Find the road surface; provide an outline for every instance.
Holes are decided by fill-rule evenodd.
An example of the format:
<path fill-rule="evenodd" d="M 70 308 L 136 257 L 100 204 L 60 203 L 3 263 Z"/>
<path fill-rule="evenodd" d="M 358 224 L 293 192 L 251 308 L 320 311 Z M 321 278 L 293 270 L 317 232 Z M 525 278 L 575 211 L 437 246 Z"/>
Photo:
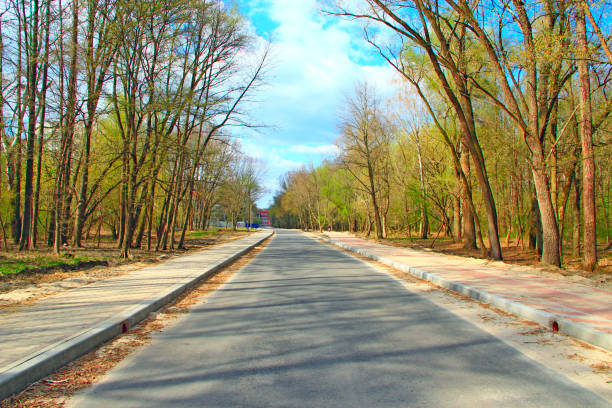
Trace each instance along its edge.
<path fill-rule="evenodd" d="M 152 343 L 128 357 L 97 384 L 71 400 L 68 406 L 79 407 L 479 407 L 609 407 L 605 400 L 523 355 L 518 351 L 446 310 L 409 291 L 397 281 L 356 259 L 294 231 L 279 231 L 271 243 L 227 284 L 175 325 L 154 336 Z"/>

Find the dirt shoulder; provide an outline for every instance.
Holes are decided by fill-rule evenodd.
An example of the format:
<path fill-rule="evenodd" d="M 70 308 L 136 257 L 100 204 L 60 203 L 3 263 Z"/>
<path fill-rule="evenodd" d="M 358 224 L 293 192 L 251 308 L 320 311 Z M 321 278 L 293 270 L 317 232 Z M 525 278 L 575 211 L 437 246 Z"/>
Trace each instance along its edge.
<path fill-rule="evenodd" d="M 112 241 L 80 248 L 65 248 L 64 253 L 71 257 L 86 259 L 93 259 L 97 261 L 88 261 L 67 268 L 63 265 L 55 268 L 46 268 L 13 275 L 0 275 L 0 310 L 26 305 L 35 301 L 60 292 L 80 287 L 93 282 L 123 275 L 150 265 L 161 263 L 176 257 L 215 246 L 248 235 L 247 231 L 218 231 L 216 232 L 193 232 L 186 238 L 185 249 L 177 249 L 161 252 L 143 249 L 132 249 L 132 259 L 120 259 L 118 250 Z M 26 255 L 41 257 L 51 255 L 49 250 L 39 250 Z M 20 256 L 21 255 L 10 252 L 0 254 L 3 258 Z"/>
<path fill-rule="evenodd" d="M 483 257 L 480 250 L 471 250 L 463 248 L 462 243 L 456 243 L 448 239 L 437 239 L 432 245 L 433 239 L 428 240 L 399 238 L 377 239 L 358 234 L 340 233 L 389 246 L 409 248 L 443 254 L 449 256 L 460 257 L 469 262 L 480 263 L 484 262 L 493 266 L 511 266 L 511 270 L 521 273 L 528 273 L 569 282 L 573 282 L 604 289 L 612 290 L 612 250 L 601 250 L 599 254 L 600 258 L 598 268 L 595 273 L 589 273 L 581 269 L 581 260 L 577 258 L 566 257 L 562 269 L 552 266 L 539 263 L 538 258 L 535 251 L 510 244 L 501 246 L 504 257 L 504 262 L 494 261 Z M 329 236 L 323 232 L 320 236 Z"/>

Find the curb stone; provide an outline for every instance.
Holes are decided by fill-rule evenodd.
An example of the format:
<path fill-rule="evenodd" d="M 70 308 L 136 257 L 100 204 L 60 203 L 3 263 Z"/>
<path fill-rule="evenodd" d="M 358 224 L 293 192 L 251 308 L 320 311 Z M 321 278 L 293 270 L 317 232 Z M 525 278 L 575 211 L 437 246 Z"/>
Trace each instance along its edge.
<path fill-rule="evenodd" d="M 547 312 L 479 290 L 463 284 L 449 280 L 433 273 L 424 271 L 368 252 L 368 251 L 351 246 L 327 237 L 318 238 L 334 245 L 377 261 L 410 274 L 420 279 L 429 281 L 444 288 L 467 296 L 478 301 L 494 306 L 504 311 L 538 323 L 546 327 L 559 332 L 612 352 L 612 335 L 584 324 L 572 321 L 560 315 Z"/>
<path fill-rule="evenodd" d="M 94 326 L 44 348 L 22 359 L 0 368 L 0 401 L 21 391 L 31 384 L 50 374 L 54 371 L 131 328 L 147 317 L 150 313 L 155 311 L 177 299 L 181 294 L 190 289 L 242 256 L 256 246 L 273 235 L 272 230 L 260 239 L 235 253 L 224 260 L 210 265 L 202 273 L 195 277 L 170 287 L 166 292 L 151 301 L 143 302 L 101 322 Z"/>

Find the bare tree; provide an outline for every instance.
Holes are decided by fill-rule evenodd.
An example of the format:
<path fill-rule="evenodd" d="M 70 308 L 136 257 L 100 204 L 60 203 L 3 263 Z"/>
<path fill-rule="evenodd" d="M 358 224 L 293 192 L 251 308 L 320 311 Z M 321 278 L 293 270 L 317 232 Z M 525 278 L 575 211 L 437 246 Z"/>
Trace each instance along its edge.
<path fill-rule="evenodd" d="M 339 142 L 344 153 L 341 159 L 347 169 L 364 189 L 370 198 L 374 217 L 376 235 L 379 239 L 384 236 L 379 199 L 380 186 L 378 180 L 380 172 L 380 165 L 384 164 L 389 146 L 389 130 L 381 111 L 380 103 L 372 88 L 363 83 L 356 86 L 354 96 L 347 101 L 347 116 L 344 120 L 342 134 Z"/>
<path fill-rule="evenodd" d="M 49 59 L 51 47 L 51 39 L 50 34 L 52 22 L 51 16 L 52 0 L 47 0 L 45 3 L 44 34 L 44 54 L 41 62 L 42 66 L 42 71 L 39 107 L 39 122 L 38 137 L 37 154 L 36 177 L 33 204 L 32 229 L 30 239 L 30 248 L 35 247 L 37 243 L 40 205 L 41 183 L 44 147 L 45 141 L 44 137 L 45 133 L 47 106 L 47 92 L 49 85 Z"/>
<path fill-rule="evenodd" d="M 588 61 L 589 57 L 584 9 L 579 6 L 575 9 L 576 37 L 578 56 L 577 62 L 579 73 L 579 78 L 581 121 L 582 166 L 583 170 L 582 190 L 584 222 L 584 266 L 587 271 L 593 271 L 597 264 L 596 238 L 595 171 L 595 166 L 592 134 L 593 134 L 591 103 L 591 89 L 589 75 Z"/>
<path fill-rule="evenodd" d="M 68 81 L 65 107 L 61 111 L 62 116 L 61 120 L 62 124 L 60 129 L 61 135 L 61 149 L 57 172 L 55 192 L 55 206 L 54 210 L 55 224 L 53 244 L 54 252 L 59 254 L 63 243 L 67 241 L 68 218 L 70 214 L 70 203 L 72 196 L 70 175 L 71 177 L 72 155 L 74 143 L 77 112 L 77 75 L 79 12 L 79 2 L 75 0 L 72 4 L 72 22 L 70 30 Z M 63 63 L 63 54 L 61 58 Z"/>
<path fill-rule="evenodd" d="M 26 161 L 24 195 L 24 206 L 19 247 L 20 250 L 31 248 L 31 244 L 30 235 L 32 230 L 33 190 L 34 146 L 36 138 L 36 106 L 39 62 L 39 4 L 38 0 L 34 0 L 30 5 L 31 9 L 31 15 L 26 15 L 25 10 L 25 1 L 23 5 L 23 17 L 24 21 L 30 21 L 30 27 L 26 26 L 24 32 L 26 51 L 28 56 L 27 67 L 27 78 L 26 95 L 28 115 L 28 123 L 26 147 Z"/>
<path fill-rule="evenodd" d="M 81 173 L 79 191 L 75 217 L 73 238 L 75 246 L 80 247 L 84 224 L 89 214 L 93 213 L 93 209 L 87 210 L 96 188 L 90 191 L 89 180 L 91 149 L 91 142 L 94 126 L 98 112 L 98 106 L 103 88 L 109 77 L 109 70 L 119 43 L 119 39 L 115 38 L 115 28 L 112 21 L 114 17 L 114 0 L 88 0 L 86 5 L 87 21 L 85 44 L 85 63 L 87 91 L 86 102 L 87 111 L 84 126 L 83 150 L 80 168 Z M 94 187 L 100 184 L 95 182 Z"/>
<path fill-rule="evenodd" d="M 457 115 L 457 119 L 474 162 L 474 167 L 481 188 L 483 192 L 483 199 L 487 213 L 489 238 L 491 246 L 490 255 L 495 259 L 502 259 L 502 253 L 498 230 L 497 211 L 487 172 L 483 153 L 478 142 L 470 93 L 467 87 L 467 73 L 462 71 L 462 66 L 452 49 L 451 43 L 457 34 L 457 30 L 446 30 L 448 22 L 434 11 L 435 5 L 419 1 L 409 2 L 404 5 L 397 5 L 393 1 L 365 0 L 369 9 L 365 12 L 355 12 L 341 8 L 333 14 L 357 18 L 361 18 L 375 21 L 392 30 L 406 40 L 422 49 L 427 57 L 436 76 L 450 103 Z M 402 12 L 409 13 L 416 12 L 415 19 L 402 17 Z M 391 62 L 391 58 L 386 59 Z"/>

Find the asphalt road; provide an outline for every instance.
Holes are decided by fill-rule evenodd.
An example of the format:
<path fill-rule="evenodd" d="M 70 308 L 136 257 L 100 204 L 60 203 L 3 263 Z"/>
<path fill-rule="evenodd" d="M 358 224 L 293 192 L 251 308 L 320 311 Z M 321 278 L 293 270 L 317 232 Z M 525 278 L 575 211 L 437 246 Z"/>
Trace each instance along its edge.
<path fill-rule="evenodd" d="M 407 290 L 396 280 L 339 251 L 292 231 L 279 231 L 272 242 L 232 280 L 174 326 L 154 336 L 153 342 L 127 358 L 99 383 L 71 401 L 68 406 L 88 407 L 450 407 L 610 407 L 608 403 L 596 395 L 528 358 L 516 350 L 446 310 Z"/>

